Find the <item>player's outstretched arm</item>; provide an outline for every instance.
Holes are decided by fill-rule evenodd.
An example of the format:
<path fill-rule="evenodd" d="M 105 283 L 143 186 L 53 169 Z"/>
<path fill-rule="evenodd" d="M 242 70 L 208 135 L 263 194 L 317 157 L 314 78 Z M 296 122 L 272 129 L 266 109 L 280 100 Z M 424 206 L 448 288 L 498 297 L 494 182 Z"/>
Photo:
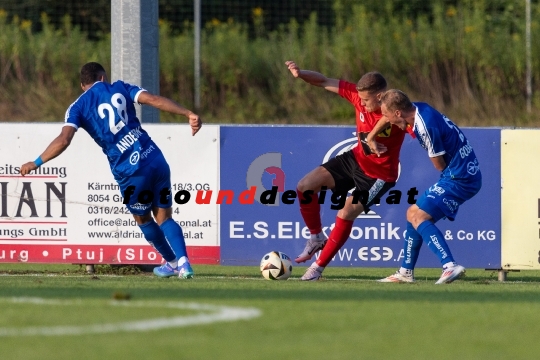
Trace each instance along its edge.
<path fill-rule="evenodd" d="M 195 135 L 200 129 L 202 125 L 202 121 L 199 116 L 188 109 L 183 107 L 174 101 L 168 98 L 162 96 L 151 94 L 146 91 L 142 91 L 137 100 L 140 104 L 144 104 L 152 106 L 160 110 L 169 112 L 175 114 L 182 115 L 187 117 L 192 130 L 192 135 Z"/>
<path fill-rule="evenodd" d="M 295 78 L 299 78 L 312 85 L 325 88 L 327 90 L 335 93 L 339 93 L 339 79 L 328 78 L 322 74 L 314 71 L 306 70 L 301 70 L 298 66 L 294 61 L 286 61 L 285 63 L 288 67 L 289 70 Z"/>
<path fill-rule="evenodd" d="M 36 161 L 29 162 L 22 165 L 21 167 L 20 174 L 24 176 L 36 169 L 44 163 L 58 156 L 69 146 L 74 135 L 76 131 L 75 127 L 69 126 L 64 126 L 62 129 L 61 134 L 52 141 L 46 149 Z"/>

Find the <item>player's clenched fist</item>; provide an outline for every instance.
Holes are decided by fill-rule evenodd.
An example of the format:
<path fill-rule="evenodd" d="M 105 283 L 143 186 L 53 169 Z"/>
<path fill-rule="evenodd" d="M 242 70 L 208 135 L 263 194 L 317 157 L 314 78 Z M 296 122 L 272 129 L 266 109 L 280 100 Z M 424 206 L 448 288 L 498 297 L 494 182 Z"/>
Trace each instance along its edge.
<path fill-rule="evenodd" d="M 22 176 L 24 176 L 28 174 L 32 171 L 37 169 L 39 167 L 33 162 L 28 162 L 21 166 L 20 172 Z"/>
<path fill-rule="evenodd" d="M 299 77 L 300 73 L 300 69 L 294 61 L 286 61 L 285 63 L 292 74 L 295 78 Z"/>
<path fill-rule="evenodd" d="M 188 117 L 190 126 L 191 126 L 192 130 L 192 136 L 193 136 L 199 131 L 202 126 L 202 121 L 198 115 L 193 113 L 190 113 Z"/>

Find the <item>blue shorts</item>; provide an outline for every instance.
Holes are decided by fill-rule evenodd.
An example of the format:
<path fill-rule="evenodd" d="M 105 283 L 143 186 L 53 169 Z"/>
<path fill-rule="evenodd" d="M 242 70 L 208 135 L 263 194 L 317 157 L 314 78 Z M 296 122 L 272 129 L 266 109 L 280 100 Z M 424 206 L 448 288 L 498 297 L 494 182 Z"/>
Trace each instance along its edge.
<path fill-rule="evenodd" d="M 171 186 L 170 175 L 170 168 L 162 154 L 152 160 L 151 164 L 139 169 L 132 175 L 123 179 L 117 180 L 123 197 L 126 198 L 126 189 L 131 186 L 135 188 L 130 197 L 127 206 L 132 214 L 141 216 L 149 213 L 153 207 L 168 208 L 172 206 Z M 168 189 L 168 194 L 164 194 Z"/>
<path fill-rule="evenodd" d="M 425 191 L 423 195 L 417 200 L 416 205 L 431 216 L 434 222 L 446 217 L 451 221 L 454 221 L 460 205 L 477 194 L 481 187 L 482 183 L 481 177 L 477 177 L 477 180 L 470 182 L 459 180 L 442 178 L 435 184 Z"/>

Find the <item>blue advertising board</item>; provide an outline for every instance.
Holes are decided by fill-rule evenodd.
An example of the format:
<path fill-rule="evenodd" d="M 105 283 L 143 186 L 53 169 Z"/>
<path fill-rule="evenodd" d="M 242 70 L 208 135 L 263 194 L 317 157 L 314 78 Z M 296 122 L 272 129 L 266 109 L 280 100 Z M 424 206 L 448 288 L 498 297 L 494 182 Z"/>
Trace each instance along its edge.
<path fill-rule="evenodd" d="M 258 126 L 250 127 L 222 126 L 221 131 L 220 190 L 231 190 L 236 196 L 232 204 L 221 204 L 220 209 L 220 230 L 221 265 L 258 265 L 262 256 L 272 250 L 281 251 L 294 258 L 302 252 L 309 233 L 300 214 L 298 199 L 292 204 L 283 203 L 282 195 L 287 190 L 295 191 L 297 182 L 306 174 L 324 162 L 356 145 L 355 127 L 308 126 Z M 406 135 L 400 154 L 400 176 L 393 190 L 398 190 L 402 193 L 400 204 L 387 204 L 388 194 L 367 214 L 360 215 L 355 222 L 349 239 L 329 266 L 388 267 L 395 268 L 401 265 L 408 201 L 415 199 L 438 180 L 440 173 L 434 168 L 425 151 L 416 140 Z M 483 176 L 483 186 L 480 192 L 460 208 L 455 221 L 441 220 L 437 224 L 448 242 L 456 261 L 468 268 L 497 269 L 501 267 L 501 214 L 500 129 L 464 128 L 464 132 L 477 154 Z M 327 191 L 325 202 L 321 207 L 322 221 L 325 233 L 329 236 L 338 211 L 332 209 L 331 192 Z M 440 267 L 437 257 L 424 244 L 416 267 Z M 262 192 L 271 189 L 273 185 L 279 187 L 275 204 L 261 204 L 259 200 Z M 242 204 L 239 197 L 242 192 L 244 197 L 248 198 L 255 185 L 256 189 L 253 204 Z"/>

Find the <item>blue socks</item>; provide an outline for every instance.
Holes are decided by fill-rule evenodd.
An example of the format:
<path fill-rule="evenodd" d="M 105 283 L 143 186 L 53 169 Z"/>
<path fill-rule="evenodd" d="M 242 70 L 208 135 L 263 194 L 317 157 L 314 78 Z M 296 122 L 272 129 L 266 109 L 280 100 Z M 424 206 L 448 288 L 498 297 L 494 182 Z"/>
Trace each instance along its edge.
<path fill-rule="evenodd" d="M 158 227 L 157 223 L 154 220 L 139 226 L 146 239 L 163 257 L 167 262 L 172 263 L 174 268 L 176 264 L 183 265 L 177 262 L 178 259 L 183 264 L 187 259 L 187 252 L 183 233 L 181 227 L 172 219 L 168 219 Z"/>
<path fill-rule="evenodd" d="M 407 227 L 406 238 L 404 244 L 404 256 L 401 267 L 408 270 L 414 270 L 419 254 L 423 240 L 421 235 L 416 231 L 410 222 L 407 222 Z"/>
<path fill-rule="evenodd" d="M 185 241 L 181 227 L 171 218 L 162 223 L 160 227 L 172 249 L 178 260 L 183 257 L 187 257 L 187 252 L 186 248 Z"/>
<path fill-rule="evenodd" d="M 144 235 L 146 239 L 163 257 L 167 262 L 174 262 L 177 258 L 173 250 L 167 241 L 165 237 L 163 232 L 154 220 L 139 226 Z"/>
<path fill-rule="evenodd" d="M 442 265 L 444 265 L 450 262 L 454 262 L 453 257 L 443 235 L 437 227 L 430 221 L 424 221 L 418 226 L 417 231 L 421 236 L 423 240 L 428 246 L 433 253 L 438 257 Z"/>

